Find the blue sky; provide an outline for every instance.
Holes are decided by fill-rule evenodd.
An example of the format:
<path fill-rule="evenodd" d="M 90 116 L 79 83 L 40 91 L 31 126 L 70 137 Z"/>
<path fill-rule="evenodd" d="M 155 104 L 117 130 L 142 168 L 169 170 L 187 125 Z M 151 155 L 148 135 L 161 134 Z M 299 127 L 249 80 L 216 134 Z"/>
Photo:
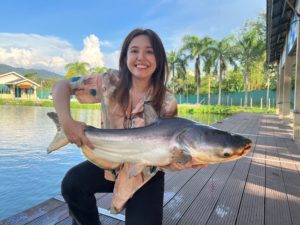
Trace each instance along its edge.
<path fill-rule="evenodd" d="M 50 0 L 46 1 L 34 0 L 11 0 L 1 2 L 0 27 L 0 62 L 14 66 L 29 68 L 43 68 L 63 74 L 65 63 L 86 60 L 93 66 L 117 67 L 118 55 L 124 37 L 133 29 L 137 27 L 150 28 L 156 31 L 160 36 L 167 51 L 180 48 L 181 40 L 184 35 L 196 35 L 200 37 L 208 36 L 219 40 L 230 34 L 237 32 L 247 20 L 256 18 L 258 14 L 265 11 L 266 4 L 265 0 L 147 0 L 133 1 L 117 0 L 113 1 L 87 0 L 83 1 L 73 0 Z"/>

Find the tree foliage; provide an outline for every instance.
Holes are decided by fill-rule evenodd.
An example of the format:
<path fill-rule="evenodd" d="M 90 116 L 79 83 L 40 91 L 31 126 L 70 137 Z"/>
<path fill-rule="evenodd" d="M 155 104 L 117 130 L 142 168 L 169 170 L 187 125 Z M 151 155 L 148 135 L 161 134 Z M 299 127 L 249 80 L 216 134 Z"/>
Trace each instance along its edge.
<path fill-rule="evenodd" d="M 89 69 L 90 65 L 88 63 L 84 62 L 73 62 L 75 63 L 70 63 L 65 66 L 65 68 L 67 71 L 65 78 L 69 78 L 78 76 L 82 75 L 86 75 L 89 74 Z"/>
<path fill-rule="evenodd" d="M 266 15 L 262 14 L 253 20 L 247 21 L 236 35 L 230 35 L 219 41 L 208 37 L 201 38 L 193 35 L 186 35 L 182 40 L 182 45 L 179 51 L 172 51 L 168 53 L 168 59 L 170 70 L 172 74 L 172 79 L 169 86 L 177 93 L 184 93 L 184 87 L 189 86 L 189 93 L 198 96 L 200 92 L 210 95 L 210 93 L 219 93 L 218 103 L 221 103 L 221 91 L 230 92 L 245 91 L 245 98 L 244 103 L 247 104 L 247 96 L 248 91 L 259 90 L 268 88 L 272 90 L 276 89 L 276 81 L 277 77 L 274 72 L 270 73 L 266 69 Z M 193 70 L 188 76 L 188 62 L 194 63 Z M 194 77 L 194 83 L 190 82 Z"/>

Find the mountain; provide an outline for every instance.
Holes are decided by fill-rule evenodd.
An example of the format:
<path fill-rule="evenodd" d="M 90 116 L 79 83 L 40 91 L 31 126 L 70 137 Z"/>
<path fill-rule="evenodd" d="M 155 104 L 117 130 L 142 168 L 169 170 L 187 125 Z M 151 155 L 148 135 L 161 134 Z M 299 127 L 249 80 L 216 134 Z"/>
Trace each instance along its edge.
<path fill-rule="evenodd" d="M 3 64 L 0 64 L 0 73 L 4 73 L 13 71 L 20 74 L 20 75 L 24 75 L 29 73 L 33 73 L 34 74 L 33 77 L 45 79 L 53 78 L 56 79 L 62 79 L 63 77 L 63 76 L 53 72 L 47 70 L 39 69 L 30 69 L 18 68 Z"/>

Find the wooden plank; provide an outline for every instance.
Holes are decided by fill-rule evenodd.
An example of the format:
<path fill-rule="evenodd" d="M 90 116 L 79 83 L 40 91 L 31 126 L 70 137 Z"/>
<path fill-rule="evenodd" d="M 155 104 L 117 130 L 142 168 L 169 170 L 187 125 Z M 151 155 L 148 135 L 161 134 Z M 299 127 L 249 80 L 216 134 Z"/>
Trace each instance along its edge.
<path fill-rule="evenodd" d="M 198 170 L 196 174 L 189 180 L 185 184 L 173 197 L 164 207 L 163 224 L 166 225 L 170 224 L 171 225 L 176 224 L 182 216 L 186 211 L 191 203 L 192 203 L 204 186 L 209 180 L 212 175 L 218 167 L 220 165 L 212 165 L 207 168 Z"/>
<path fill-rule="evenodd" d="M 39 204 L 31 208 L 19 213 L 1 221 L 0 222 L 1 225 L 22 225 L 27 223 L 37 218 L 58 207 L 59 207 L 65 203 L 63 203 L 53 198 L 52 198 Z"/>
<path fill-rule="evenodd" d="M 265 225 L 281 225 L 283 224 L 288 225 L 292 224 L 289 209 L 286 192 L 284 184 L 283 177 L 277 151 L 276 144 L 283 140 L 275 138 L 268 138 L 266 148 L 266 189 L 265 212 Z M 273 130 L 275 136 L 278 135 L 282 136 L 285 132 L 280 129 L 275 129 L 277 130 Z"/>
<path fill-rule="evenodd" d="M 104 216 L 100 216 L 99 218 L 102 224 L 103 225 L 115 225 L 119 224 L 119 220 L 114 219 L 109 217 Z M 72 221 L 71 217 L 68 217 L 63 220 L 57 223 L 54 224 L 56 225 L 72 225 Z M 42 223 L 41 225 L 43 225 Z"/>
<path fill-rule="evenodd" d="M 251 162 L 250 168 L 246 183 L 245 188 L 241 202 L 239 213 L 237 218 L 236 225 L 264 225 L 264 210 L 265 188 L 265 148 L 264 150 L 265 143 L 263 138 L 258 136 L 257 140 L 254 147 L 253 156 L 254 157 Z"/>
<path fill-rule="evenodd" d="M 166 184 L 165 182 L 164 201 L 164 205 L 168 203 L 176 194 L 184 185 L 187 181 L 191 179 L 191 177 L 195 175 L 197 172 L 197 170 L 193 169 L 187 169 L 187 170 L 176 172 L 176 175 L 171 178 Z"/>
<path fill-rule="evenodd" d="M 66 218 L 68 214 L 68 208 L 66 204 L 64 204 L 58 207 L 53 210 L 51 210 L 39 217 L 25 224 L 28 225 L 38 225 L 45 224 L 49 225 L 54 224 Z"/>
<path fill-rule="evenodd" d="M 288 147 L 287 142 L 291 142 L 292 140 L 287 138 L 285 142 L 278 142 L 277 145 L 282 172 L 285 189 L 287 194 L 288 204 L 290 212 L 291 219 L 293 224 L 297 224 L 300 223 L 300 179 L 299 172 L 297 168 L 297 163 L 300 164 L 300 160 L 295 160 L 295 155 L 291 156 L 288 150 Z M 300 156 L 300 151 L 298 151 L 298 156 Z"/>
<path fill-rule="evenodd" d="M 209 217 L 212 212 L 226 182 L 236 162 L 231 162 L 233 163 L 222 164 L 219 166 L 211 178 L 206 184 L 199 194 L 181 218 L 177 224 L 205 224 L 209 218 Z"/>
<path fill-rule="evenodd" d="M 37 218 L 26 224 L 32 225 L 47 224 L 55 224 L 61 222 L 59 221 L 64 221 L 61 223 L 66 223 L 64 222 L 68 221 L 69 213 L 68 208 L 62 197 L 61 196 L 61 201 L 62 205 L 51 210 Z M 107 194 L 105 193 L 100 193 L 102 194 L 97 194 L 95 195 L 96 199 L 100 199 L 104 197 Z"/>
<path fill-rule="evenodd" d="M 246 181 L 246 179 L 250 166 L 251 160 L 247 158 L 243 158 L 238 160 L 228 180 L 225 185 L 223 190 L 209 219 L 206 224 L 210 225 L 219 224 L 226 224 L 230 225 L 235 223 L 239 209 L 240 202 L 242 197 Z"/>

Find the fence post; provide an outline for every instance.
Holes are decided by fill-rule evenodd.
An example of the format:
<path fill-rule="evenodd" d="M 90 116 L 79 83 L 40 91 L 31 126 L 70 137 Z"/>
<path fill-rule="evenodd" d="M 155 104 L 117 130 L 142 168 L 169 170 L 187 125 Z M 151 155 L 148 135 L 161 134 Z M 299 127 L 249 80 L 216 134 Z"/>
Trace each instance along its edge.
<path fill-rule="evenodd" d="M 270 98 L 268 98 L 268 110 L 270 110 Z"/>
<path fill-rule="evenodd" d="M 242 108 L 242 97 L 240 100 L 240 105 Z"/>
<path fill-rule="evenodd" d="M 263 103 L 263 98 L 261 98 L 260 101 L 260 108 L 262 111 Z"/>
<path fill-rule="evenodd" d="M 232 105 L 232 96 L 231 98 L 231 107 Z"/>
<path fill-rule="evenodd" d="M 250 108 L 252 108 L 252 97 L 250 97 Z"/>

